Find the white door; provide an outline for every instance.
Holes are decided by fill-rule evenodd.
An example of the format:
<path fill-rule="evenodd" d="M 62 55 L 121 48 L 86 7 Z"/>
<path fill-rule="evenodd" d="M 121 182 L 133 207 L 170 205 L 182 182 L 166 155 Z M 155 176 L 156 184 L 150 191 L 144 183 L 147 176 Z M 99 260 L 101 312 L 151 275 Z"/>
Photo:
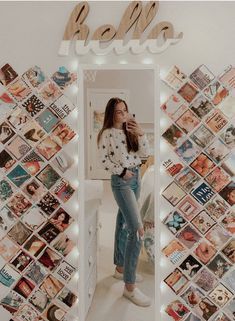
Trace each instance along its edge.
<path fill-rule="evenodd" d="M 107 171 L 103 170 L 98 160 L 97 135 L 102 126 L 104 117 L 104 113 L 106 105 L 110 98 L 114 97 L 118 97 L 124 100 L 129 104 L 129 90 L 113 89 L 87 89 L 87 136 L 89 141 L 88 148 L 88 179 L 109 179 L 110 175 Z"/>

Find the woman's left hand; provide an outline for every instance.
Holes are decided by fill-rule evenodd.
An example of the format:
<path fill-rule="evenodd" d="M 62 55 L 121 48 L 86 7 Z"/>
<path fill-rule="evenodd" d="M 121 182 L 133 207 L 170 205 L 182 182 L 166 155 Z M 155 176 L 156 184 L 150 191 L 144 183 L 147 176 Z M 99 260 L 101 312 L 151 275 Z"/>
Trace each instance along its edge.
<path fill-rule="evenodd" d="M 137 120 L 132 119 L 128 121 L 127 124 L 127 131 L 139 136 L 145 135 L 144 134 L 144 132 L 140 126 L 136 121 Z"/>

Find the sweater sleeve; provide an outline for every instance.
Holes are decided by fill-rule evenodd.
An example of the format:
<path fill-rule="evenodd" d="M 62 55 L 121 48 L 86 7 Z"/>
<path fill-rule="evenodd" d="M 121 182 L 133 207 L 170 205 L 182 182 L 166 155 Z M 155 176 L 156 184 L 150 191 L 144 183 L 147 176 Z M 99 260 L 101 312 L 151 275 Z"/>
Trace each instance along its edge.
<path fill-rule="evenodd" d="M 109 144 L 110 146 L 110 139 L 107 133 L 103 132 L 98 145 L 98 150 L 99 160 L 103 169 L 113 174 L 115 174 L 120 175 L 123 171 L 124 168 L 119 164 L 114 162 L 110 159 Z"/>
<path fill-rule="evenodd" d="M 149 144 L 146 134 L 145 134 L 141 136 L 140 135 L 138 140 L 139 144 L 139 150 L 137 152 L 138 156 L 143 157 L 148 157 L 149 155 Z"/>

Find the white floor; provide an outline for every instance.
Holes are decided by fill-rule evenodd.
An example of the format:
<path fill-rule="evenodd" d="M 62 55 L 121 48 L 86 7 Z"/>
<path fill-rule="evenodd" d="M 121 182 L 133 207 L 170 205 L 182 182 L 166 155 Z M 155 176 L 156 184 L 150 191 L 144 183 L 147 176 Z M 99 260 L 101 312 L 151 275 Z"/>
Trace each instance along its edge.
<path fill-rule="evenodd" d="M 122 298 L 123 286 L 123 282 L 115 279 L 112 276 L 114 270 L 113 259 L 113 242 L 117 207 L 112 194 L 109 181 L 104 181 L 104 193 L 102 206 L 100 210 L 100 215 L 99 219 L 101 226 L 99 234 L 98 269 L 98 281 L 92 305 L 88 313 L 86 321 L 144 321 L 142 320 L 154 321 L 154 304 L 149 307 L 147 308 L 138 307 L 123 297 Z M 144 281 L 138 285 L 142 291 L 152 298 L 153 304 L 154 302 L 154 280 L 153 267 L 147 261 L 143 253 L 142 253 L 139 261 L 138 272 L 142 274 L 144 278 Z"/>

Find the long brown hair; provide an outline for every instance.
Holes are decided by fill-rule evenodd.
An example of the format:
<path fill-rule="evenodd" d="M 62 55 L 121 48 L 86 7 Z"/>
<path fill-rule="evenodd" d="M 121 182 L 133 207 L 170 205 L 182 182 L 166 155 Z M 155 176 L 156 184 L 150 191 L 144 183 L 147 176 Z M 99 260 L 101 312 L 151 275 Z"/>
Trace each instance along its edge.
<path fill-rule="evenodd" d="M 105 129 L 112 128 L 114 124 L 114 116 L 115 108 L 117 104 L 123 102 L 125 105 L 128 112 L 128 107 L 125 101 L 119 98 L 115 97 L 109 100 L 106 106 L 104 120 L 102 128 L 99 132 L 97 138 L 97 144 L 98 144 Z M 123 125 L 123 129 L 126 137 L 127 146 L 128 154 L 130 151 L 134 151 L 134 152 L 138 151 L 139 147 L 138 140 L 138 136 L 127 131 L 125 122 Z"/>

